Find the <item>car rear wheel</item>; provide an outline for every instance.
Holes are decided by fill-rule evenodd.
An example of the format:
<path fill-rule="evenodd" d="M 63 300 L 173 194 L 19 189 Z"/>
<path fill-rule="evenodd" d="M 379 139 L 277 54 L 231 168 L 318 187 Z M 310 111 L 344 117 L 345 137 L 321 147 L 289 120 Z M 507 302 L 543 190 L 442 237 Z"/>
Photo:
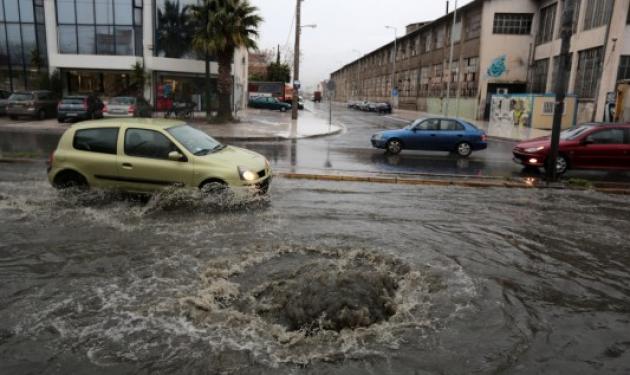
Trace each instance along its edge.
<path fill-rule="evenodd" d="M 17 120 L 18 118 L 18 116 L 12 115 L 9 116 L 11 120 Z"/>
<path fill-rule="evenodd" d="M 54 180 L 54 187 L 61 190 L 66 189 L 74 188 L 79 189 L 87 189 L 89 186 L 86 179 L 80 174 L 76 172 L 72 171 L 64 171 L 59 174 Z"/>
<path fill-rule="evenodd" d="M 282 112 L 286 112 L 287 109 L 285 107 L 281 107 L 280 110 Z"/>
<path fill-rule="evenodd" d="M 395 139 L 387 142 L 386 149 L 388 153 L 395 155 L 399 154 L 402 150 L 402 144 L 400 140 Z"/>
<path fill-rule="evenodd" d="M 470 156 L 472 152 L 472 148 L 470 144 L 466 142 L 462 142 L 457 145 L 456 150 L 457 155 L 461 156 L 462 157 L 468 157 Z"/>
<path fill-rule="evenodd" d="M 39 120 L 43 120 L 46 119 L 47 115 L 45 110 L 44 109 L 40 109 L 42 110 L 39 110 L 38 115 L 39 116 L 37 116 Z"/>

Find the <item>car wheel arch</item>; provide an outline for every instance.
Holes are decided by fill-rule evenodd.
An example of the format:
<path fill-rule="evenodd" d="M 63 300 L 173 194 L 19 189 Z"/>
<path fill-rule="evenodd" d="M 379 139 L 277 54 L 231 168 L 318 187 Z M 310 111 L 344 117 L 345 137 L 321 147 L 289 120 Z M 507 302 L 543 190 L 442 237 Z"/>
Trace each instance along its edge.
<path fill-rule="evenodd" d="M 229 186 L 229 184 L 224 180 L 220 178 L 212 177 L 211 177 L 203 180 L 198 186 L 199 189 L 201 189 L 206 185 L 212 183 L 219 183 L 226 186 Z"/>
<path fill-rule="evenodd" d="M 53 185 L 57 187 L 63 186 L 64 182 L 67 182 L 73 179 L 83 180 L 81 181 L 81 185 L 89 186 L 88 180 L 85 175 L 78 171 L 74 169 L 67 168 L 59 171 L 55 175 L 52 180 L 53 180 Z"/>

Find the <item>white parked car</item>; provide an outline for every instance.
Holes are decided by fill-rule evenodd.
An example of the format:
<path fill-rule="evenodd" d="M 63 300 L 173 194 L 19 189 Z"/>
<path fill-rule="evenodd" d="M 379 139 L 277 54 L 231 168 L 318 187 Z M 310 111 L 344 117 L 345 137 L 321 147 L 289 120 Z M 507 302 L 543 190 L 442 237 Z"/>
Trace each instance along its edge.
<path fill-rule="evenodd" d="M 104 117 L 151 117 L 151 109 L 150 104 L 145 101 L 145 100 L 132 97 L 121 96 L 112 98 L 107 102 L 103 112 Z"/>

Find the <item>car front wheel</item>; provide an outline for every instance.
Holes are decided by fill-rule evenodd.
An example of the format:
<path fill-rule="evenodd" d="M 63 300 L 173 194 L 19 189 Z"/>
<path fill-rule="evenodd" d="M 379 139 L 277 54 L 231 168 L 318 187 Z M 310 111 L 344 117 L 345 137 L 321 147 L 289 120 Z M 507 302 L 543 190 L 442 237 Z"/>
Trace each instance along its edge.
<path fill-rule="evenodd" d="M 457 145 L 456 151 L 459 156 L 464 157 L 468 157 L 470 156 L 472 152 L 472 148 L 470 144 L 466 142 L 462 142 Z"/>
<path fill-rule="evenodd" d="M 556 162 L 556 173 L 559 175 L 566 173 L 569 167 L 569 165 L 567 159 L 562 155 L 558 155 Z"/>
<path fill-rule="evenodd" d="M 386 149 L 388 153 L 395 155 L 399 154 L 402 150 L 402 145 L 401 141 L 395 139 L 387 142 Z"/>
<path fill-rule="evenodd" d="M 282 112 L 286 112 L 287 109 L 285 107 L 281 107 L 280 110 Z"/>

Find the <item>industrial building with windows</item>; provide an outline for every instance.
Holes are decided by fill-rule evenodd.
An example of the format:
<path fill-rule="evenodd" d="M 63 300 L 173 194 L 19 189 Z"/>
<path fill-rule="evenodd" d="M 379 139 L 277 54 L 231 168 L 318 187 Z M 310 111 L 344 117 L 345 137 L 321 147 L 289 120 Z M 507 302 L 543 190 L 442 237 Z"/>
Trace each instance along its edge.
<path fill-rule="evenodd" d="M 42 74 L 60 74 L 64 94 L 96 93 L 105 98 L 138 92 L 131 87 L 130 76 L 132 65 L 142 63 L 150 78 L 150 83 L 145 89 L 145 96 L 160 110 L 166 95 L 196 102 L 199 110 L 205 110 L 204 81 L 205 64 L 202 57 L 191 49 L 192 42 L 181 39 L 181 28 L 185 26 L 189 6 L 198 3 L 194 0 L 0 0 L 0 89 L 14 91 L 39 88 Z M 243 108 L 246 104 L 247 70 L 247 51 L 242 49 L 235 52 L 233 67 L 234 90 L 233 101 L 235 108 Z M 211 75 L 216 78 L 219 64 L 211 62 Z M 216 98 L 212 98 L 211 107 L 216 106 Z"/>
<path fill-rule="evenodd" d="M 337 85 L 336 100 L 392 101 L 396 108 L 443 114 L 447 95 L 451 98 L 448 108 L 449 114 L 472 119 L 489 119 L 492 94 L 515 93 L 551 94 L 557 71 L 557 57 L 560 52 L 560 24 L 563 6 L 574 5 L 573 35 L 571 39 L 571 69 L 566 71 L 568 79 L 568 92 L 577 97 L 576 122 L 603 121 L 608 94 L 614 92 L 617 80 L 630 79 L 630 0 L 476 0 L 457 10 L 457 17 L 453 23 L 453 12 L 432 22 L 409 25 L 406 34 L 350 63 L 330 75 Z M 449 67 L 451 36 L 453 35 L 453 63 Z M 394 66 L 396 70 L 393 87 L 392 82 Z"/>

